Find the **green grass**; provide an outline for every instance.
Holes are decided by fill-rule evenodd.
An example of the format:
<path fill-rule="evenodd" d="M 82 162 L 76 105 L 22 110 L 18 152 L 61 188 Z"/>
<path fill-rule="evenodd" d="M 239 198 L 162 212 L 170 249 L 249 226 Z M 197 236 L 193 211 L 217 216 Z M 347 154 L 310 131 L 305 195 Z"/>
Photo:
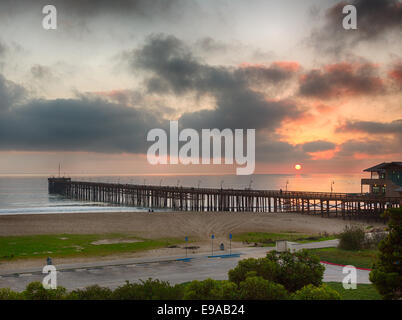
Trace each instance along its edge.
<path fill-rule="evenodd" d="M 264 232 L 249 232 L 247 233 L 233 234 L 233 240 L 237 241 L 262 244 L 264 246 L 275 246 L 275 241 L 280 240 L 292 241 L 297 242 L 304 243 L 318 241 L 322 241 L 326 240 L 335 239 L 335 236 L 329 236 L 313 235 L 303 234 L 295 232 L 268 233 Z"/>
<path fill-rule="evenodd" d="M 142 239 L 134 236 L 122 234 L 91 234 L 87 235 L 69 234 L 58 234 L 54 235 L 13 236 L 0 237 L 0 261 L 9 261 L 15 259 L 54 257 L 96 256 L 104 256 L 118 253 L 135 252 L 165 247 L 182 243 L 183 241 L 172 238 L 154 239 L 156 240 Z M 105 239 L 141 240 L 140 242 L 126 243 L 103 244 L 99 245 L 91 244 L 95 241 Z"/>
<path fill-rule="evenodd" d="M 310 249 L 308 250 L 320 257 L 320 260 L 345 265 L 352 265 L 356 267 L 365 268 L 371 268 L 376 256 L 378 252 L 377 250 L 363 250 L 355 251 L 345 250 L 337 248 L 322 248 L 320 249 Z"/>
<path fill-rule="evenodd" d="M 353 289 L 345 290 L 343 287 L 342 283 L 334 282 L 328 282 L 327 285 L 338 292 L 341 296 L 341 300 L 380 300 L 382 299 L 380 295 L 372 284 L 357 284 L 357 288 Z"/>

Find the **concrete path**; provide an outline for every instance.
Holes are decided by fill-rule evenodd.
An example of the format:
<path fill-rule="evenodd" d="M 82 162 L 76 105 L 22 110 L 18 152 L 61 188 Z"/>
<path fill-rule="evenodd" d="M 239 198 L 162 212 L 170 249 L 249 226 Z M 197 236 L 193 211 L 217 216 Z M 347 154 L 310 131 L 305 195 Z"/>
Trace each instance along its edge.
<path fill-rule="evenodd" d="M 65 287 L 70 290 L 96 284 L 113 288 L 120 286 L 127 280 L 131 282 L 150 278 L 168 281 L 173 284 L 196 280 L 203 280 L 207 278 L 222 280 L 227 279 L 229 270 L 235 267 L 240 260 L 252 257 L 256 258 L 265 256 L 266 252 L 275 249 L 268 247 L 252 247 L 231 252 L 241 254 L 235 257 L 208 257 L 209 253 L 202 253 L 194 255 L 189 255 L 190 260 L 186 261 L 180 260 L 183 256 L 177 257 L 139 258 L 64 265 L 56 265 L 58 285 Z M 33 268 L 21 270 L 11 270 L 4 272 L 0 275 L 0 287 L 6 287 L 20 291 L 24 289 L 28 283 L 35 281 L 42 281 L 44 276 L 41 269 Z M 324 282 L 332 281 L 341 282 L 344 277 L 341 266 L 324 264 L 326 268 L 324 275 Z M 334 247 L 338 245 L 338 239 L 320 242 L 301 244 L 293 244 L 293 249 Z M 357 277 L 358 283 L 370 283 L 368 279 L 369 270 L 357 270 Z M 221 250 L 214 254 L 222 254 Z"/>

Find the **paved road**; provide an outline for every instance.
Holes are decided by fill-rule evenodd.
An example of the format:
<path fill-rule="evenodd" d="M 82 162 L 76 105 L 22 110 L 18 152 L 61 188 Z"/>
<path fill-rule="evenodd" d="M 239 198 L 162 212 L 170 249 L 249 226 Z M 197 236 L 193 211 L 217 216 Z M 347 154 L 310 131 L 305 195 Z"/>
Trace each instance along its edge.
<path fill-rule="evenodd" d="M 142 279 L 153 278 L 168 281 L 173 284 L 194 280 L 203 280 L 207 278 L 222 280 L 227 279 L 227 272 L 236 266 L 239 260 L 251 257 L 264 257 L 266 252 L 275 248 L 256 248 L 245 248 L 237 252 L 241 256 L 226 258 L 219 257 L 209 258 L 207 253 L 191 255 L 191 261 L 178 261 L 181 257 L 160 257 L 152 259 L 134 259 L 116 260 L 103 262 L 63 265 L 56 266 L 58 273 L 57 277 L 58 285 L 63 286 L 70 290 L 95 284 L 115 288 L 125 283 L 126 280 L 133 282 Z M 31 281 L 42 281 L 44 276 L 39 268 L 20 270 L 11 270 L 0 275 L 0 287 L 8 287 L 14 290 L 22 291 Z M 324 282 L 332 281 L 341 282 L 344 277 L 341 266 L 325 265 Z M 312 248 L 333 247 L 337 246 L 337 240 L 330 240 L 321 242 L 294 245 L 298 248 Z M 368 277 L 369 271 L 363 270 L 357 270 L 357 283 L 370 283 Z"/>

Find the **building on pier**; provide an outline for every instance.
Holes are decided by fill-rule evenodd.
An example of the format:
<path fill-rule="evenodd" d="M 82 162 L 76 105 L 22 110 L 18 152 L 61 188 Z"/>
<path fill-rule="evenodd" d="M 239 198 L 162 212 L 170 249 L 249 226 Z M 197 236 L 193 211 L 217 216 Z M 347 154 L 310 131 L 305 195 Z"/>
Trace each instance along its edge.
<path fill-rule="evenodd" d="M 385 162 L 363 170 L 365 172 L 370 172 L 371 175 L 370 178 L 361 179 L 361 183 L 362 191 L 364 185 L 368 185 L 370 194 L 388 197 L 396 197 L 400 196 L 402 188 L 402 162 Z"/>

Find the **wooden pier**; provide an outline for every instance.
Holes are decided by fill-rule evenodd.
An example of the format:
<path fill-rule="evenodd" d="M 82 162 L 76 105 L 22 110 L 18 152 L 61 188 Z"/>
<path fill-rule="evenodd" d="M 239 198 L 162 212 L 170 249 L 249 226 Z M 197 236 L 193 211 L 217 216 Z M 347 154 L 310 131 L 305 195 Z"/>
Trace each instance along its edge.
<path fill-rule="evenodd" d="M 304 214 L 313 214 L 325 217 L 359 218 L 379 218 L 380 214 L 387 208 L 401 206 L 402 198 L 396 197 L 382 197 L 369 194 L 332 193 L 318 192 L 284 191 L 280 190 L 224 189 L 160 186 L 73 181 L 69 178 L 48 178 L 49 193 L 62 195 L 72 199 L 108 203 L 116 205 L 166 209 L 182 211 L 218 211 L 241 212 L 296 212 Z"/>

